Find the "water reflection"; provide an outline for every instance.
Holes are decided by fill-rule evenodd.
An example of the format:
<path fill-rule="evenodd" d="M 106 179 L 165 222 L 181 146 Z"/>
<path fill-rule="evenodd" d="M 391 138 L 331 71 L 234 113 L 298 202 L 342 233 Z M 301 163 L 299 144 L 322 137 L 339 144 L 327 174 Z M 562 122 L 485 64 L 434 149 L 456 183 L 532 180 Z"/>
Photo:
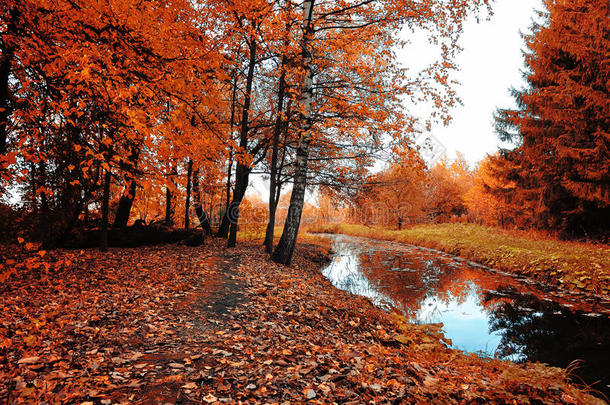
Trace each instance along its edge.
<path fill-rule="evenodd" d="M 369 298 L 374 304 L 386 309 L 394 308 L 414 323 L 443 323 L 446 337 L 452 341 L 454 347 L 466 351 L 513 361 L 537 361 L 564 368 L 579 358 L 582 362 L 576 374 L 590 384 L 599 381 L 594 387 L 607 395 L 610 391 L 607 368 L 610 363 L 610 323 L 607 315 L 593 314 L 570 310 L 567 306 L 554 302 L 543 292 L 512 278 L 492 273 L 462 259 L 436 251 L 405 245 L 333 234 L 333 260 L 322 272 L 337 288 Z"/>
<path fill-rule="evenodd" d="M 525 296 L 518 301 L 505 301 L 490 313 L 489 323 L 491 331 L 498 331 L 503 335 L 497 350 L 499 358 L 511 358 L 516 355 L 521 359 L 541 362 L 560 367 L 566 367 L 575 360 L 577 368 L 574 374 L 590 384 L 598 382 L 593 386 L 610 397 L 608 370 L 610 362 L 610 323 L 607 317 L 573 312 L 553 302 L 537 300 L 534 296 Z M 489 293 L 485 300 L 496 301 Z"/>
<path fill-rule="evenodd" d="M 380 306 L 386 309 L 390 309 L 396 305 L 391 298 L 382 293 L 379 285 L 373 285 L 365 275 L 360 270 L 361 266 L 358 255 L 355 251 L 346 250 L 341 254 L 334 256 L 331 264 L 323 270 L 323 274 L 333 282 L 334 286 L 340 289 L 351 293 L 369 298 L 375 305 Z"/>

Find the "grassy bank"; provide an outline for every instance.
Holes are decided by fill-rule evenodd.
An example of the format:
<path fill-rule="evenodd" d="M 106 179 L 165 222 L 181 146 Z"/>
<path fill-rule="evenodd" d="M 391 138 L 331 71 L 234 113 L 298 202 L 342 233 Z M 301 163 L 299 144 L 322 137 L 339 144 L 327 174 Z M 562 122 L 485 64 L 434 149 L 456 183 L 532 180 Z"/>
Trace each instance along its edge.
<path fill-rule="evenodd" d="M 471 224 L 436 224 L 419 225 L 400 231 L 383 228 L 340 224 L 342 225 L 325 225 L 308 227 L 308 232 L 329 233 L 339 233 L 407 243 L 437 249 L 475 261 L 497 269 L 530 277 L 537 280 L 571 290 L 604 295 L 610 294 L 610 250 L 608 246 L 583 243 L 561 241 L 533 233 L 510 231 Z"/>

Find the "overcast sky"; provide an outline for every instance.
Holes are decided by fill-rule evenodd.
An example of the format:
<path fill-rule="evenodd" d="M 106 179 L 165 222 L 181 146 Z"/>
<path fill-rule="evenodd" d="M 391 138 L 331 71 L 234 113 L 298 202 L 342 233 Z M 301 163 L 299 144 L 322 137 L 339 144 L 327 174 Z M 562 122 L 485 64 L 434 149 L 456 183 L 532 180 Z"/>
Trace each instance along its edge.
<path fill-rule="evenodd" d="M 464 51 L 455 59 L 461 70 L 453 76 L 461 83 L 457 89 L 459 97 L 463 100 L 463 106 L 457 106 L 452 112 L 453 121 L 447 128 L 440 125 L 433 128 L 432 133 L 446 148 L 448 157 L 454 158 L 456 151 L 461 151 L 472 166 L 487 154 L 497 150 L 499 142 L 493 128 L 492 114 L 497 107 L 513 107 L 514 102 L 509 92 L 511 86 L 520 88 L 523 83 L 520 72 L 524 65 L 522 51 L 524 44 L 519 31 L 527 32 L 536 13 L 542 7 L 539 0 L 496 0 L 493 5 L 494 15 L 488 20 L 483 19 L 478 23 L 473 17 L 466 25 L 460 44 Z M 407 67 L 414 65 L 413 61 L 419 61 L 434 58 L 434 49 L 427 44 L 424 38 L 418 38 L 403 52 L 399 54 L 400 61 Z M 409 39 L 411 34 L 405 31 L 405 39 Z"/>
<path fill-rule="evenodd" d="M 432 133 L 445 148 L 448 157 L 453 159 L 458 151 L 463 153 L 472 167 L 487 154 L 495 152 L 500 144 L 494 130 L 492 116 L 497 107 L 513 107 L 514 103 L 509 91 L 511 87 L 520 88 L 523 84 L 521 73 L 524 63 L 522 52 L 524 45 L 520 32 L 528 30 L 537 11 L 542 7 L 539 0 L 495 0 L 493 6 L 494 13 L 489 20 L 483 19 L 478 22 L 475 18 L 470 19 L 465 25 L 460 44 L 463 50 L 457 57 L 456 62 L 460 69 L 454 76 L 460 83 L 457 91 L 464 104 L 452 109 L 453 122 L 447 127 L 440 125 L 433 128 Z M 399 58 L 405 66 L 420 69 L 436 58 L 436 51 L 426 40 L 425 36 L 418 36 L 406 31 L 403 38 L 412 42 L 404 51 L 399 52 Z M 251 177 L 253 186 L 247 194 L 259 194 L 266 202 L 268 191 L 268 181 L 264 181 L 259 174 Z"/>

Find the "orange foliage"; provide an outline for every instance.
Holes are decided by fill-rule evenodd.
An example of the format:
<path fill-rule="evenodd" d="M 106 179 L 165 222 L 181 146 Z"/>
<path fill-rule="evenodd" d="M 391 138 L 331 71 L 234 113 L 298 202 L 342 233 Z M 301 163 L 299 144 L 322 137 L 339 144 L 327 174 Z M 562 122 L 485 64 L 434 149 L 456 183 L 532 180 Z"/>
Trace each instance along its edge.
<path fill-rule="evenodd" d="M 428 209 L 432 217 L 435 222 L 446 222 L 450 220 L 463 219 L 467 216 L 467 210 L 465 198 L 467 193 L 474 183 L 473 175 L 463 155 L 459 154 L 454 161 L 450 162 L 444 158 L 432 168 L 428 177 L 429 181 L 429 205 Z"/>
<path fill-rule="evenodd" d="M 423 163 L 414 151 L 407 149 L 398 154 L 394 162 L 385 170 L 369 179 L 369 184 L 364 190 L 364 195 L 359 196 L 357 202 L 360 213 L 364 215 L 361 219 L 365 222 L 391 224 L 399 229 L 406 223 L 415 222 L 423 216 L 427 202 L 425 193 L 426 181 L 426 175 Z"/>
<path fill-rule="evenodd" d="M 467 192 L 464 196 L 464 200 L 467 207 L 470 219 L 478 223 L 495 226 L 499 226 L 503 227 L 514 221 L 515 215 L 510 206 L 496 195 L 492 193 L 492 190 L 514 190 L 515 186 L 514 182 L 507 182 L 497 175 L 494 169 L 501 158 L 497 155 L 490 155 L 481 161 L 475 172 L 474 184 Z"/>

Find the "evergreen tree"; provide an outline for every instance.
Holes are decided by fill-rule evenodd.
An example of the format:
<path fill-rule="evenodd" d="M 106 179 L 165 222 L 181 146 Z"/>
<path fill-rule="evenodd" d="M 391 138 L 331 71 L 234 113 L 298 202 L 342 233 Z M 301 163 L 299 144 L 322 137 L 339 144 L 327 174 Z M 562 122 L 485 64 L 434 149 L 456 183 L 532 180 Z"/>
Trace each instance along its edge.
<path fill-rule="evenodd" d="M 560 230 L 564 236 L 590 236 L 606 233 L 610 226 L 610 168 L 609 161 L 610 133 L 610 75 L 610 34 L 609 3 L 605 0 L 576 0 L 572 1 L 546 0 L 547 13 L 544 24 L 536 24 L 530 35 L 525 36 L 527 46 L 525 75 L 529 85 L 526 89 L 514 92 L 519 108 L 515 110 L 499 110 L 496 116 L 497 127 L 501 140 L 516 143 L 516 149 L 505 152 L 506 170 L 502 170 L 507 179 L 517 183 L 519 192 L 510 196 L 515 207 L 531 206 L 534 210 L 525 210 L 522 215 L 532 215 L 534 223 L 542 228 Z"/>

